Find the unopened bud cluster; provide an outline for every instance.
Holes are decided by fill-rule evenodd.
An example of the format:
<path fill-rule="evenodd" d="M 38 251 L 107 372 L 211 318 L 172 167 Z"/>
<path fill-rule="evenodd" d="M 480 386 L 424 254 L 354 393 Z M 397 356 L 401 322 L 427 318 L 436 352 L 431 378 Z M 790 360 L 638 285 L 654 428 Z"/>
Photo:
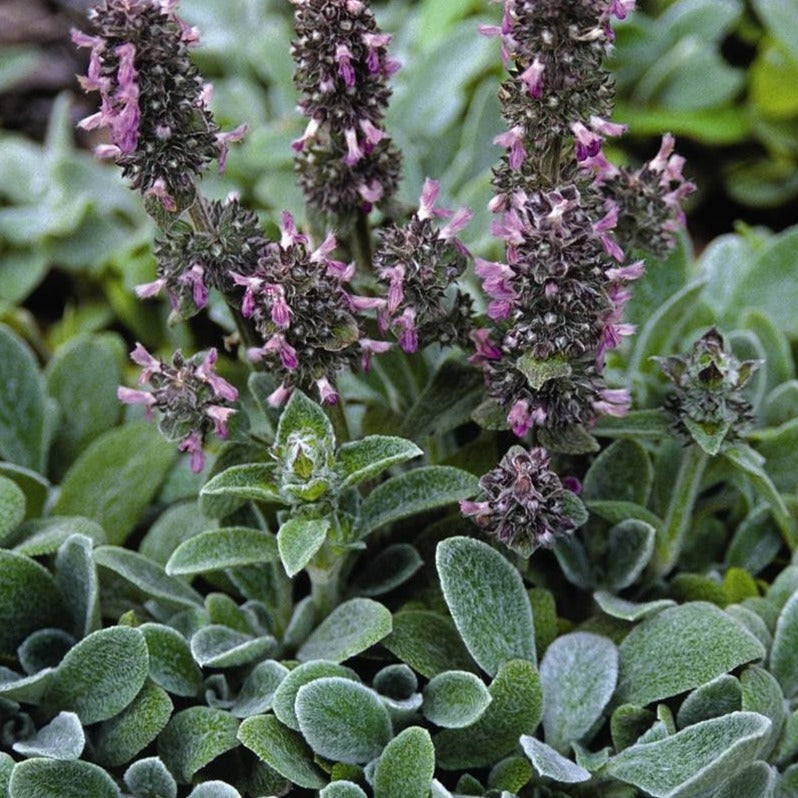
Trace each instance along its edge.
<path fill-rule="evenodd" d="M 694 343 L 687 357 L 671 356 L 656 359 L 676 389 L 667 397 L 665 405 L 673 420 L 673 430 L 688 442 L 697 439 L 713 449 L 725 448 L 739 438 L 753 422 L 753 407 L 742 392 L 759 366 L 761 361 L 740 361 L 726 349 L 724 338 L 717 329 L 712 328 Z"/>
<path fill-rule="evenodd" d="M 331 217 L 343 217 L 359 208 L 368 211 L 373 205 L 383 203 L 395 193 L 400 176 L 401 156 L 383 128 L 383 118 L 391 92 L 386 81 L 400 66 L 386 52 L 392 36 L 380 32 L 368 4 L 362 0 L 292 0 L 295 5 L 295 38 L 292 44 L 292 55 L 296 64 L 295 83 L 301 95 L 299 106 L 309 121 L 304 135 L 294 143 L 300 184 L 309 204 Z"/>
<path fill-rule="evenodd" d="M 191 470 L 200 472 L 204 464 L 203 446 L 209 434 L 214 433 L 221 438 L 227 438 L 229 418 L 236 410 L 230 405 L 238 400 L 238 390 L 214 371 L 218 351 L 211 349 L 205 354 L 185 359 L 179 349 L 174 354 L 170 365 L 151 355 L 140 343 L 131 354 L 131 359 L 143 368 L 138 382 L 151 386 L 149 391 L 119 387 L 117 393 L 119 400 L 128 404 L 143 404 L 151 418 L 153 410 L 160 411 L 159 428 L 167 439 L 179 442 L 178 449 L 190 455 Z"/>
<path fill-rule="evenodd" d="M 577 525 L 567 513 L 564 502 L 567 492 L 557 475 L 549 468 L 549 456 L 545 449 L 538 447 L 526 450 L 519 446 L 512 446 L 497 466 L 480 479 L 481 494 L 476 501 L 461 501 L 461 510 L 465 515 L 472 516 L 485 533 L 526 557 L 540 547 L 551 547 L 561 538 L 571 533 Z"/>
<path fill-rule="evenodd" d="M 88 130 L 105 126 L 110 132 L 111 144 L 99 146 L 97 155 L 115 160 L 134 187 L 146 195 L 157 197 L 168 212 L 191 204 L 194 182 L 210 161 L 218 157 L 222 169 L 229 141 L 239 138 L 244 129 L 225 134 L 220 132 L 207 107 L 210 91 L 189 59 L 189 48 L 198 41 L 197 31 L 187 26 L 174 12 L 177 0 L 105 0 L 89 13 L 95 29 L 94 36 L 73 30 L 73 39 L 77 45 L 91 49 L 88 75 L 79 79 L 85 91 L 98 91 L 101 99 L 101 110 L 79 123 Z"/>
<path fill-rule="evenodd" d="M 439 182 L 428 179 L 424 185 L 418 210 L 404 226 L 392 225 L 380 231 L 374 266 L 381 280 L 387 287 L 387 302 L 378 317 L 382 330 L 392 329 L 405 353 L 411 353 L 433 342 L 445 345 L 467 345 L 472 325 L 472 299 L 454 285 L 467 266 L 468 252 L 455 236 L 469 223 L 472 213 L 464 207 L 455 213 L 434 207 L 439 191 Z M 439 229 L 434 222 L 436 218 L 449 220 Z"/>

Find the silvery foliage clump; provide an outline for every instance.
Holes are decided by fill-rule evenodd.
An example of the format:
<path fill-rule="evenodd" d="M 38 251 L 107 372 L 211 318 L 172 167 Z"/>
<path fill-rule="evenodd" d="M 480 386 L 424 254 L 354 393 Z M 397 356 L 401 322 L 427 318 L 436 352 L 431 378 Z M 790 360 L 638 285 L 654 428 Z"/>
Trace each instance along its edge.
<path fill-rule="evenodd" d="M 384 120 L 396 62 L 366 0 L 296 0 L 294 55 L 307 128 L 294 144 L 299 180 L 311 210 L 302 225 L 286 210 L 268 234 L 244 204 L 203 199 L 197 180 L 244 132 L 223 133 L 208 109 L 208 90 L 189 56 L 198 36 L 169 0 L 106 0 L 92 13 L 92 30 L 73 37 L 91 52 L 85 88 L 101 93 L 101 110 L 81 124 L 111 133 L 99 153 L 120 165 L 159 226 L 155 280 L 138 288 L 142 299 L 166 292 L 176 320 L 225 307 L 239 363 L 215 350 L 157 357 L 138 344 L 132 354 L 142 388 L 126 387 L 118 336 L 106 333 L 75 338 L 42 369 L 18 333 L 0 326 L 0 794 L 15 798 L 255 798 L 307 794 L 330 798 L 556 798 L 789 798 L 798 794 L 798 505 L 795 494 L 798 391 L 790 342 L 798 332 L 791 309 L 761 287 L 787 274 L 796 233 L 728 235 L 694 261 L 678 231 L 679 201 L 689 190 L 669 136 L 654 159 L 636 169 L 614 166 L 602 153 L 603 137 L 621 132 L 611 121 L 612 81 L 601 65 L 613 39 L 611 21 L 631 14 L 631 0 L 505 0 L 501 22 L 482 29 L 502 41 L 503 157 L 492 174 L 495 242 L 476 259 L 459 237 L 472 214 L 439 209 L 436 176 L 424 180 L 417 209 L 395 199 L 402 159 Z M 466 273 L 473 258 L 487 303 Z M 655 251 L 644 275 L 642 243 Z M 131 408 L 122 424 L 117 397 Z"/>

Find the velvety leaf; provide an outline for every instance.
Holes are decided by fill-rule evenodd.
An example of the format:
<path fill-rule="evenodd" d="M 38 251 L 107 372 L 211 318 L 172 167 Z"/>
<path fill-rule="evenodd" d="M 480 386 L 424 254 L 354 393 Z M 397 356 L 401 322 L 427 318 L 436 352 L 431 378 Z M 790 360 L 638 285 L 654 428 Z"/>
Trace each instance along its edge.
<path fill-rule="evenodd" d="M 514 659 L 526 659 L 536 663 L 534 627 L 530 602 L 518 571 L 499 553 L 486 544 L 473 538 L 455 537 L 440 542 L 436 554 L 436 563 L 445 600 L 464 643 L 475 660 L 486 673 L 493 676 L 505 662 Z"/>
<path fill-rule="evenodd" d="M 43 627 L 62 627 L 66 621 L 62 597 L 51 574 L 43 567 L 28 557 L 0 549 L 0 653 L 12 654 L 31 632 Z"/>
<path fill-rule="evenodd" d="M 145 639 L 149 654 L 149 676 L 158 685 L 169 693 L 183 697 L 195 697 L 202 686 L 202 674 L 192 655 L 188 641 L 176 630 L 168 626 L 155 623 L 147 623 L 138 627 Z"/>
<path fill-rule="evenodd" d="M 192 637 L 190 643 L 191 651 L 199 666 L 218 668 L 236 667 L 251 663 L 268 655 L 276 649 L 276 640 L 270 636 L 255 637 L 218 624 L 210 624 L 198 630 Z"/>
<path fill-rule="evenodd" d="M 8 327 L 0 324 L 0 383 L 3 387 L 0 397 L 0 457 L 18 465 L 37 471 L 44 471 L 48 438 L 46 402 L 43 382 L 34 357 L 27 345 Z"/>
<path fill-rule="evenodd" d="M 630 519 L 640 520 L 652 526 L 657 530 L 661 528 L 663 523 L 661 519 L 645 507 L 630 502 L 610 500 L 593 500 L 586 502 L 587 509 L 592 513 L 613 524 L 620 523 Z"/>
<path fill-rule="evenodd" d="M 79 758 L 85 745 L 85 736 L 79 718 L 72 712 L 61 712 L 49 723 L 38 730 L 34 737 L 14 743 L 13 750 L 26 757 L 43 757 L 62 760 L 75 760 Z"/>
<path fill-rule="evenodd" d="M 232 466 L 213 477 L 200 490 L 200 502 L 203 513 L 209 517 L 223 517 L 248 500 L 282 505 L 287 503 L 280 495 L 278 486 L 274 482 L 274 463 L 252 463 Z"/>
<path fill-rule="evenodd" d="M 17 649 L 17 655 L 22 669 L 30 676 L 45 668 L 55 668 L 60 662 L 66 653 L 76 642 L 75 637 L 60 629 L 44 629 L 33 632 Z"/>
<path fill-rule="evenodd" d="M 317 790 L 324 786 L 326 780 L 322 772 L 313 761 L 313 752 L 299 734 L 280 723 L 274 715 L 260 715 L 243 720 L 237 735 L 240 742 L 276 771 L 293 783 L 303 788 Z"/>
<path fill-rule="evenodd" d="M 726 782 L 714 796 L 714 798 L 740 798 L 744 796 L 748 798 L 772 798 L 778 772 L 763 761 L 756 761 Z"/>
<path fill-rule="evenodd" d="M 319 798 L 367 798 L 366 794 L 358 785 L 353 782 L 345 780 L 341 780 L 332 782 L 319 792 Z"/>
<path fill-rule="evenodd" d="M 602 500 L 626 501 L 645 506 L 647 502 L 653 481 L 653 467 L 647 452 L 642 445 L 633 440 L 623 439 L 614 442 L 595 459 L 588 470 L 583 481 L 582 499 L 587 500 Z"/>
<path fill-rule="evenodd" d="M 740 308 L 756 308 L 767 313 L 774 321 L 778 327 L 792 337 L 798 334 L 798 328 L 794 317 L 790 310 L 793 299 L 793 288 L 795 280 L 795 270 L 794 253 L 798 238 L 798 230 L 790 229 L 772 239 L 757 251 L 748 271 L 736 284 L 734 293 L 731 299 L 732 306 Z M 773 291 L 773 286 L 780 286 L 780 290 Z"/>
<path fill-rule="evenodd" d="M 97 728 L 94 739 L 94 760 L 108 767 L 115 767 L 128 762 L 151 743 L 166 725 L 173 711 L 173 704 L 166 692 L 151 681 L 147 681 L 133 701 L 119 714 L 103 723 Z"/>
<path fill-rule="evenodd" d="M 255 529 L 243 527 L 226 527 L 203 532 L 181 543 L 173 553 L 166 565 L 166 573 L 170 575 L 188 575 L 229 568 L 274 561 L 279 557 L 277 541 L 274 535 Z"/>
<path fill-rule="evenodd" d="M 587 632 L 576 632 L 560 636 L 549 646 L 540 666 L 540 676 L 545 697 L 543 719 L 546 743 L 560 753 L 569 752 L 571 742 L 578 741 L 588 734 L 602 714 L 614 691 L 618 676 L 618 652 L 614 644 L 607 638 Z"/>
<path fill-rule="evenodd" d="M 742 711 L 756 712 L 768 718 L 772 725 L 770 734 L 760 750 L 759 758 L 768 759 L 779 741 L 787 719 L 784 694 L 776 678 L 764 668 L 749 666 L 741 673 L 740 680 L 742 691 L 742 703 L 741 707 Z"/>
<path fill-rule="evenodd" d="M 116 546 L 100 546 L 94 550 L 94 559 L 97 564 L 112 571 L 147 595 L 161 602 L 179 609 L 196 607 L 202 604 L 202 597 L 186 583 L 174 577 L 167 575 L 161 566 L 134 551 Z"/>
<path fill-rule="evenodd" d="M 632 585 L 641 574 L 649 562 L 654 551 L 656 530 L 652 525 L 637 519 L 628 519 L 612 527 L 609 533 L 609 549 L 607 557 L 607 580 L 611 590 L 619 591 Z"/>
<path fill-rule="evenodd" d="M 437 763 L 443 770 L 458 770 L 489 766 L 515 749 L 521 735 L 534 733 L 542 717 L 543 699 L 540 677 L 534 665 L 526 660 L 513 660 L 504 664 L 489 687 L 492 701 L 481 717 L 473 725 L 460 729 L 447 729 L 434 736 Z"/>
<path fill-rule="evenodd" d="M 230 785 L 218 780 L 211 780 L 200 784 L 189 793 L 188 798 L 241 798 L 241 793 Z"/>
<path fill-rule="evenodd" d="M 136 798 L 177 798 L 177 784 L 171 774 L 161 760 L 157 757 L 149 757 L 135 761 L 126 771 L 124 775 L 124 783 Z"/>
<path fill-rule="evenodd" d="M 301 732 L 312 749 L 319 755 L 326 758 L 354 764 L 363 764 L 377 757 L 391 738 L 392 728 L 390 717 L 387 710 L 377 694 L 368 687 L 345 678 L 332 676 L 320 678 L 302 686 L 297 693 L 295 708 Z"/>
<path fill-rule="evenodd" d="M 247 677 L 242 686 L 235 702 L 230 711 L 235 717 L 245 718 L 267 712 L 272 708 L 272 704 L 275 693 L 281 683 L 290 672 L 285 666 L 274 660 L 267 660 L 256 665 Z"/>
<path fill-rule="evenodd" d="M 387 547 L 381 551 L 374 557 L 368 561 L 366 568 L 354 581 L 352 588 L 354 592 L 371 597 L 390 592 L 411 578 L 423 565 L 423 561 L 415 548 L 409 544 L 399 543 Z"/>
<path fill-rule="evenodd" d="M 477 369 L 452 358 L 444 361 L 433 375 L 415 402 L 405 413 L 400 431 L 401 435 L 418 440 L 431 435 L 443 435 L 469 420 L 474 409 L 479 403 L 484 392 L 482 378 Z"/>
<path fill-rule="evenodd" d="M 422 455 L 423 451 L 411 441 L 398 437 L 378 435 L 372 435 L 357 441 L 344 443 L 338 450 L 336 457 L 336 471 L 341 478 L 340 489 L 344 489 L 376 476 L 392 466 Z"/>
<path fill-rule="evenodd" d="M 597 440 L 581 424 L 570 424 L 563 427 L 540 427 L 537 431 L 540 444 L 552 452 L 577 455 L 582 454 L 587 454 L 599 451 L 600 446 Z"/>
<path fill-rule="evenodd" d="M 786 603 L 780 613 L 770 654 L 770 670 L 779 682 L 787 698 L 791 698 L 798 694 L 798 591 L 796 591 Z"/>
<path fill-rule="evenodd" d="M 362 538 L 381 526 L 418 513 L 442 507 L 473 496 L 479 489 L 476 476 L 455 468 L 443 466 L 428 466 L 409 471 L 391 478 L 374 489 L 362 503 L 357 535 Z"/>
<path fill-rule="evenodd" d="M 4 541 L 9 533 L 13 532 L 25 518 L 26 510 L 26 500 L 24 492 L 14 481 L 0 474 L 0 542 Z"/>
<path fill-rule="evenodd" d="M 428 731 L 416 726 L 411 726 L 392 739 L 385 748 L 374 770 L 373 785 L 375 798 L 428 798 L 435 767 L 435 751 Z"/>
<path fill-rule="evenodd" d="M 21 526 L 14 537 L 20 541 L 13 547 L 15 552 L 33 557 L 56 552 L 61 545 L 72 535 L 81 535 L 87 537 L 93 546 L 107 543 L 107 536 L 101 526 L 94 521 L 77 516 L 65 517 L 59 516 L 29 520 Z"/>
<path fill-rule="evenodd" d="M 119 798 L 120 792 L 112 778 L 102 769 L 96 765 L 78 760 L 62 760 L 39 758 L 32 758 L 17 764 L 12 772 L 9 787 L 9 798 L 85 798 L 90 795 L 94 798 Z"/>
<path fill-rule="evenodd" d="M 23 677 L 7 668 L 1 668 L 0 673 L 0 697 L 12 701 L 37 705 L 49 686 L 54 672 L 54 668 L 45 668 L 32 675 Z"/>
<path fill-rule="evenodd" d="M 297 518 L 291 518 L 282 524 L 277 534 L 277 542 L 280 558 L 288 576 L 293 577 L 307 565 L 324 543 L 332 521 L 328 518 L 311 519 Z"/>
<path fill-rule="evenodd" d="M 200 510 L 196 497 L 196 490 L 192 488 L 192 500 L 170 505 L 155 521 L 144 536 L 138 548 L 140 554 L 165 567 L 171 556 L 182 543 L 209 530 L 215 526 L 215 522 L 206 518 Z M 159 499 L 164 502 L 169 501 L 162 489 Z M 179 466 L 171 472 L 185 473 L 184 469 Z"/>
<path fill-rule="evenodd" d="M 61 486 L 61 491 L 53 509 L 53 514 L 68 515 L 81 515 L 97 521 L 106 532 L 110 544 L 122 544 L 141 517 L 144 510 L 159 488 L 175 456 L 174 450 L 151 425 L 141 422 L 126 425 L 106 432 L 98 438 L 78 457 L 65 476 Z"/>
<path fill-rule="evenodd" d="M 633 629 L 620 645 L 620 668 L 617 695 L 619 701 L 644 705 L 694 688 L 747 662 L 764 658 L 765 652 L 760 642 L 744 628 L 715 606 L 705 602 L 694 602 L 666 609 Z"/>
<path fill-rule="evenodd" d="M 276 446 L 284 446 L 291 434 L 299 432 L 312 433 L 316 438 L 326 441 L 329 447 L 334 449 L 335 441 L 334 431 L 331 423 L 321 407 L 299 390 L 294 390 L 291 395 L 280 417 L 275 442 Z"/>
<path fill-rule="evenodd" d="M 763 739 L 771 729 L 770 720 L 758 714 L 747 712 L 736 712 L 699 723 L 655 742 L 633 745 L 610 759 L 605 772 L 622 781 L 633 784 L 657 798 L 684 798 L 709 794 L 727 778 L 742 770 L 754 760 Z"/>
<path fill-rule="evenodd" d="M 47 367 L 46 382 L 48 394 L 57 401 L 61 411 L 61 420 L 54 437 L 51 461 L 57 473 L 62 474 L 73 460 L 93 440 L 116 425 L 122 411 L 116 395 L 117 387 L 123 380 L 115 342 L 107 337 L 93 336 L 79 336 L 57 350 Z"/>
<path fill-rule="evenodd" d="M 158 737 L 158 754 L 179 783 L 187 784 L 196 772 L 222 754 L 238 746 L 237 733 L 239 721 L 223 710 L 202 706 L 194 706 L 175 714 Z"/>
<path fill-rule="evenodd" d="M 681 728 L 716 717 L 743 709 L 742 702 L 742 689 L 739 680 L 735 677 L 727 674 L 723 674 L 693 690 L 682 703 L 677 714 L 677 724 Z"/>
<path fill-rule="evenodd" d="M 323 677 L 337 677 L 358 680 L 357 675 L 349 669 L 336 663 L 323 660 L 302 663 L 287 674 L 275 691 L 272 703 L 272 707 L 275 715 L 283 724 L 296 731 L 300 729 L 295 709 L 296 697 L 300 688 L 306 684 Z"/>
<path fill-rule="evenodd" d="M 316 659 L 322 659 L 334 662 L 341 662 L 363 651 L 386 637 L 392 631 L 392 621 L 390 612 L 382 605 L 370 599 L 364 598 L 355 598 L 340 604 L 314 631 L 307 639 L 296 654 L 297 659 L 303 662 Z"/>
<path fill-rule="evenodd" d="M 663 599 L 640 603 L 631 602 L 613 595 L 606 591 L 597 591 L 594 595 L 595 600 L 603 612 L 612 617 L 631 622 L 642 620 L 676 604 L 672 599 Z"/>
<path fill-rule="evenodd" d="M 472 673 L 461 671 L 447 671 L 433 677 L 423 689 L 423 715 L 431 722 L 444 728 L 462 728 L 475 722 L 484 712 L 492 701 L 492 697 L 482 681 Z"/>
<path fill-rule="evenodd" d="M 593 568 L 588 557 L 586 549 L 580 540 L 574 535 L 559 538 L 552 550 L 566 579 L 574 585 L 584 590 L 591 590 L 595 585 L 595 577 Z"/>
<path fill-rule="evenodd" d="M 72 620 L 72 627 L 77 637 L 82 638 L 101 627 L 101 616 L 99 596 L 99 582 L 92 551 L 93 541 L 81 533 L 69 536 L 58 550 L 55 563 L 55 579 Z"/>
<path fill-rule="evenodd" d="M 16 483 L 26 497 L 26 519 L 36 518 L 41 514 L 49 494 L 49 483 L 44 477 L 32 470 L 7 462 L 0 462 L 0 474 Z"/>
<path fill-rule="evenodd" d="M 393 615 L 393 628 L 391 634 L 382 641 L 383 645 L 393 654 L 426 678 L 431 678 L 450 669 L 476 671 L 477 667 L 464 645 L 452 621 L 448 618 L 433 612 L 424 610 L 406 610 Z"/>
<path fill-rule="evenodd" d="M 587 781 L 591 778 L 590 772 L 571 761 L 546 744 L 529 735 L 521 735 L 520 744 L 525 753 L 532 763 L 534 769 L 540 775 L 560 783 L 577 783 Z"/>
<path fill-rule="evenodd" d="M 54 673 L 45 697 L 46 703 L 56 709 L 62 709 L 75 712 L 84 724 L 90 724 L 113 717 L 130 704 L 143 686 L 148 672 L 148 651 L 143 635 L 137 630 L 129 627 L 118 626 L 93 632 L 68 652 Z"/>

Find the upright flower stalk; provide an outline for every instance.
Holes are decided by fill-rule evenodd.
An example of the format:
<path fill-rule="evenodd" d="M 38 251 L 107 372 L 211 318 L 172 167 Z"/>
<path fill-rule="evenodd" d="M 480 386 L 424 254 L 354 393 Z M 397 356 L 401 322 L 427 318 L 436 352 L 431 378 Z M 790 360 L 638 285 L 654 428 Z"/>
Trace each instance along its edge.
<path fill-rule="evenodd" d="M 632 401 L 626 389 L 608 388 L 603 377 L 605 355 L 635 330 L 622 320 L 623 308 L 631 297 L 630 284 L 643 274 L 643 263 L 633 257 L 641 244 L 663 254 L 680 219 L 679 202 L 693 187 L 681 177 L 682 159 L 672 155 L 673 140 L 667 137 L 658 156 L 637 172 L 612 166 L 601 153 L 604 137 L 620 135 L 625 127 L 607 121 L 613 102 L 612 81 L 601 65 L 612 43 L 611 16 L 624 17 L 633 8 L 634 0 L 504 0 L 501 25 L 482 27 L 483 34 L 500 36 L 503 58 L 509 74 L 499 94 L 508 130 L 494 141 L 507 151 L 494 173 L 493 231 L 505 244 L 505 262 L 476 261 L 476 271 L 489 298 L 489 327 L 482 331 L 475 360 L 483 365 L 488 394 L 503 408 L 514 433 L 522 437 L 534 426 L 560 430 L 574 425 L 589 426 L 602 414 L 623 415 Z"/>
<path fill-rule="evenodd" d="M 299 107 L 308 120 L 305 132 L 294 144 L 299 181 L 309 205 L 328 217 L 341 220 L 387 202 L 397 190 L 401 167 L 401 156 L 384 129 L 383 118 L 391 92 L 387 80 L 400 66 L 386 51 L 392 37 L 379 30 L 366 0 L 292 0 L 295 6 L 295 38 L 292 44 L 292 55 L 296 64 L 295 83 L 301 95 Z"/>

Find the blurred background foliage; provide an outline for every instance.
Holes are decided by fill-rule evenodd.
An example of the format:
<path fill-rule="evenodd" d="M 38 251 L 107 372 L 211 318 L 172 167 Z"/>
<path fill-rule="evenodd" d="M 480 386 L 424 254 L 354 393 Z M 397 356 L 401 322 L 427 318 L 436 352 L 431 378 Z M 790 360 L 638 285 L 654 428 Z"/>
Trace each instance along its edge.
<path fill-rule="evenodd" d="M 0 35 L 0 318 L 23 335 L 45 361 L 55 348 L 79 334 L 110 329 L 164 351 L 214 341 L 219 332 L 201 328 L 201 321 L 169 328 L 165 303 L 137 301 L 131 287 L 153 278 L 152 225 L 113 168 L 94 161 L 89 151 L 97 141 L 74 129 L 78 119 L 94 111 L 94 97 L 81 95 L 74 76 L 86 67 L 68 40 L 69 27 L 83 25 L 86 0 L 2 0 Z M 781 230 L 798 217 L 798 0 L 639 0 L 640 9 L 617 27 L 617 48 L 612 60 L 618 88 L 617 120 L 629 123 L 629 133 L 611 155 L 618 160 L 640 161 L 656 152 L 659 131 L 672 130 L 699 190 L 688 213 L 692 242 L 684 242 L 682 261 L 739 221 Z M 392 51 L 404 66 L 396 76 L 388 125 L 406 160 L 400 200 L 415 204 L 425 175 L 441 179 L 445 200 L 452 206 L 469 205 L 476 213 L 464 239 L 479 256 L 501 256 L 489 230 L 490 170 L 501 154 L 490 142 L 502 129 L 496 92 L 502 71 L 496 42 L 477 35 L 477 24 L 495 21 L 500 9 L 484 0 L 393 0 L 373 3 L 383 30 L 396 32 Z M 248 121 L 250 134 L 232 153 L 224 177 L 209 172 L 203 184 L 207 195 L 221 197 L 236 189 L 268 225 L 284 207 L 302 217 L 301 195 L 294 184 L 291 142 L 305 125 L 296 111 L 290 52 L 292 5 L 285 0 L 182 0 L 182 15 L 203 32 L 196 56 L 199 68 L 215 87 L 213 109 L 225 129 Z M 668 296 L 685 278 L 661 276 L 666 284 L 651 291 Z M 225 329 L 228 322 L 221 310 L 211 317 Z"/>

